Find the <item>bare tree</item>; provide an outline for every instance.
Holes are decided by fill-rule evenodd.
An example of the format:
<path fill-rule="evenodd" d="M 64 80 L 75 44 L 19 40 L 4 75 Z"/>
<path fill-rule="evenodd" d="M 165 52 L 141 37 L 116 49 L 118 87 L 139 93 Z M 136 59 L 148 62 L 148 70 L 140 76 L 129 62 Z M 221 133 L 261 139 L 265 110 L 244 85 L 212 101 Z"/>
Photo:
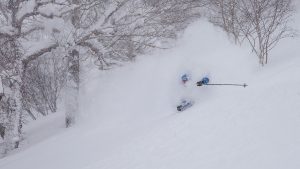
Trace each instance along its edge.
<path fill-rule="evenodd" d="M 176 38 L 176 32 L 186 27 L 186 25 L 192 21 L 192 19 L 199 18 L 199 9 L 202 5 L 201 1 L 190 0 L 186 1 L 182 0 L 160 0 L 156 6 L 149 5 L 142 0 L 97 1 L 87 0 L 85 1 L 80 1 L 81 5 L 78 5 L 80 9 L 72 13 L 73 17 L 76 12 L 79 12 L 78 16 L 72 18 L 80 18 L 78 19 L 71 19 L 77 21 L 74 42 L 71 42 L 78 47 L 86 49 L 88 54 L 97 59 L 96 62 L 100 69 L 108 69 L 114 65 L 119 65 L 124 61 L 128 61 L 133 60 L 136 55 L 143 53 L 145 49 L 158 48 L 160 47 L 156 45 L 159 40 L 166 39 L 172 39 Z"/>
<path fill-rule="evenodd" d="M 239 15 L 239 1 L 235 0 L 211 0 L 208 5 L 209 11 L 209 16 L 210 22 L 211 22 L 215 25 L 220 27 L 224 29 L 224 31 L 234 38 L 235 43 L 241 43 L 241 39 L 242 35 L 240 29 L 236 16 Z"/>
<path fill-rule="evenodd" d="M 295 35 L 293 29 L 289 26 L 289 22 L 293 13 L 293 7 L 292 0 L 213 0 L 210 5 L 211 9 L 211 21 L 215 24 L 222 27 L 222 28 L 240 42 L 243 42 L 245 39 L 251 46 L 254 53 L 258 56 L 260 65 L 268 64 L 270 50 L 273 49 L 280 40 L 287 37 L 292 37 Z"/>
<path fill-rule="evenodd" d="M 50 33 L 45 31 L 45 21 L 54 19 L 56 17 L 53 13 L 45 10 L 49 8 L 59 9 L 62 4 L 52 0 L 2 0 L 0 3 L 0 21 L 1 25 L 0 30 L 0 42 L 5 46 L 1 46 L 0 60 L 1 70 L 0 75 L 5 79 L 6 95 L 6 102 L 9 109 L 6 110 L 6 114 L 8 118 L 5 124 L 6 131 L 4 136 L 5 144 L 5 152 L 18 147 L 20 139 L 22 124 L 22 116 L 25 99 L 25 89 L 24 78 L 29 64 L 44 54 L 58 47 L 57 43 L 52 41 L 49 37 Z M 28 44 L 35 44 L 37 45 L 29 48 Z M 45 35 L 38 37 L 35 35 L 40 33 Z"/>
<path fill-rule="evenodd" d="M 57 102 L 59 98 L 62 89 L 65 83 L 66 79 L 66 62 L 64 57 L 61 57 L 59 51 L 55 50 L 56 51 L 50 52 L 43 57 L 36 60 L 32 62 L 26 71 L 25 84 L 25 94 L 26 104 L 24 108 L 27 113 L 29 114 L 32 119 L 36 119 L 34 116 L 33 112 L 37 112 L 45 116 L 47 115 L 50 110 L 53 113 L 57 111 Z"/>
<path fill-rule="evenodd" d="M 152 49 L 161 48 L 158 44 L 159 41 L 176 38 L 176 33 L 186 27 L 192 21 L 200 16 L 200 9 L 203 5 L 202 1 L 198 0 L 167 0 L 155 1 L 155 3 L 149 3 L 149 1 L 139 0 L 125 0 L 107 1 L 85 0 L 73 0 L 68 2 L 76 7 L 70 13 L 66 13 L 65 18 L 69 18 L 73 27 L 72 38 L 68 44 L 74 44 L 68 47 L 69 68 L 68 79 L 66 90 L 67 103 L 66 108 L 66 127 L 74 122 L 78 101 L 77 101 L 79 86 L 80 61 L 86 57 L 90 57 L 94 59 L 96 65 L 102 70 L 110 69 L 115 66 L 120 66 L 124 62 L 133 61 L 137 55 L 142 54 Z"/>

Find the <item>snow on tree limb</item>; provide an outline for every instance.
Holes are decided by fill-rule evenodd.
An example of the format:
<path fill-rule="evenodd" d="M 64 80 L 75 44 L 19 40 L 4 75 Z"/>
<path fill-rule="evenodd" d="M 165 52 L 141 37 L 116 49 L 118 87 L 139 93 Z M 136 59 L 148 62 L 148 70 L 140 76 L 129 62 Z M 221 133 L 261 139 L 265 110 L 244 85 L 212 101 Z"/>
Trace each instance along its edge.
<path fill-rule="evenodd" d="M 29 63 L 34 60 L 35 60 L 39 57 L 46 53 L 50 52 L 58 47 L 60 45 L 57 43 L 55 44 L 54 44 L 46 48 L 39 49 L 37 52 L 26 57 L 27 58 L 22 61 L 24 65 L 28 65 L 28 63 Z"/>

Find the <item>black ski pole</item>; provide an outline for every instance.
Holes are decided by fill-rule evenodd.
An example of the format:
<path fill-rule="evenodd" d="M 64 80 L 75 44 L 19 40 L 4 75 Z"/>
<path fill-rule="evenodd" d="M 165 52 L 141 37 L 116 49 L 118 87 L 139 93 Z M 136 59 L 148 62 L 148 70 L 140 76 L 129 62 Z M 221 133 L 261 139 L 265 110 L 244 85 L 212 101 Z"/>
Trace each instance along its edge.
<path fill-rule="evenodd" d="M 244 84 L 201 84 L 204 85 L 219 85 L 222 86 L 220 85 L 234 86 L 240 86 L 244 87 L 244 88 L 248 86 L 245 82 Z"/>

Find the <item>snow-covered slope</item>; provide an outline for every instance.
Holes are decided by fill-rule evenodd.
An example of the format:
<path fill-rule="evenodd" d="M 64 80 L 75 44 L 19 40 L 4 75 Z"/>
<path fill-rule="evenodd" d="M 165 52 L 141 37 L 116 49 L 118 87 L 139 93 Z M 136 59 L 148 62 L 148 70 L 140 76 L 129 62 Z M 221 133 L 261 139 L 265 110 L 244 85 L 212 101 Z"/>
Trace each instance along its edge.
<path fill-rule="evenodd" d="M 52 121 L 56 128 L 61 128 L 61 132 L 46 139 L 38 138 L 39 142 L 32 146 L 22 151 L 0 160 L 0 169 L 154 169 L 215 169 L 283 169 L 300 169 L 300 59 L 297 46 L 300 40 L 293 40 L 285 41 L 274 53 L 270 64 L 262 68 L 258 66 L 256 57 L 249 54 L 249 48 L 236 46 L 229 42 L 225 34 L 204 21 L 192 25 L 186 32 L 174 49 L 138 58 L 136 62 L 113 71 L 99 73 L 92 70 L 85 73 L 81 101 L 81 116 L 78 125 L 68 130 L 63 129 L 63 121 L 57 121 L 60 116 L 51 117 L 47 124 L 32 124 L 37 127 L 50 126 Z M 237 87 L 213 86 L 198 87 L 193 84 L 204 75 L 209 75 L 212 83 L 249 83 L 247 88 Z M 175 108 L 183 96 L 195 99 L 195 105 L 186 111 L 178 113 Z M 188 89 L 184 87 L 179 82 L 180 75 L 187 72 L 193 76 Z M 30 127 L 27 132 L 31 132 L 34 127 Z"/>

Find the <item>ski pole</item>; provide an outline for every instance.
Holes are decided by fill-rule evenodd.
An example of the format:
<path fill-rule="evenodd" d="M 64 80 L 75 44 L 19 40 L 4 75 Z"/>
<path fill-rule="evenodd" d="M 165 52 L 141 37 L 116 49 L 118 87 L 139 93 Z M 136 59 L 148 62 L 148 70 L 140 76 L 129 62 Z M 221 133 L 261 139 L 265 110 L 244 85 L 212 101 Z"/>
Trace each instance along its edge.
<path fill-rule="evenodd" d="M 240 86 L 244 87 L 244 88 L 248 86 L 245 82 L 244 84 L 201 84 L 204 85 L 221 85 L 234 86 Z"/>

